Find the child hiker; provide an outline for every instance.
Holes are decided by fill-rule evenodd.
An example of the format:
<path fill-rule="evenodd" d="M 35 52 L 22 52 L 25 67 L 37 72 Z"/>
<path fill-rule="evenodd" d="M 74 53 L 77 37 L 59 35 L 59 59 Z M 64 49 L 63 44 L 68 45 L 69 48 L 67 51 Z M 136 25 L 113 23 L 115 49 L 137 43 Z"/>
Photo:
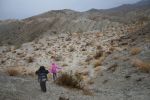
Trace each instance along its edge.
<path fill-rule="evenodd" d="M 62 68 L 60 67 L 55 63 L 52 63 L 50 67 L 50 68 L 49 72 L 53 74 L 53 80 L 55 81 L 57 77 L 57 72 Z"/>
<path fill-rule="evenodd" d="M 52 63 L 49 70 L 49 73 L 53 74 L 53 80 L 55 81 L 57 77 L 57 72 L 61 70 L 59 69 L 63 69 L 60 67 L 55 63 L 56 51 L 55 47 L 53 47 L 52 50 L 52 55 L 54 56 L 51 57 L 52 61 Z"/>

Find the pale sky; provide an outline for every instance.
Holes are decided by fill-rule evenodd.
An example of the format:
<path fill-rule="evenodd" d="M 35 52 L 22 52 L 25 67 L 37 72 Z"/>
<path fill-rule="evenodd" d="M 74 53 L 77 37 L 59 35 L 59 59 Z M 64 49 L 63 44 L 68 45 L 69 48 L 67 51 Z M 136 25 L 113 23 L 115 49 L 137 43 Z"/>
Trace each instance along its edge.
<path fill-rule="evenodd" d="M 75 10 L 78 11 L 84 11 L 88 10 L 92 8 L 99 9 L 106 9 L 115 7 L 119 6 L 123 4 L 130 4 L 135 3 L 141 0 L 0 0 L 0 20 L 7 19 L 21 19 L 29 17 L 36 15 L 52 10 L 69 9 Z"/>

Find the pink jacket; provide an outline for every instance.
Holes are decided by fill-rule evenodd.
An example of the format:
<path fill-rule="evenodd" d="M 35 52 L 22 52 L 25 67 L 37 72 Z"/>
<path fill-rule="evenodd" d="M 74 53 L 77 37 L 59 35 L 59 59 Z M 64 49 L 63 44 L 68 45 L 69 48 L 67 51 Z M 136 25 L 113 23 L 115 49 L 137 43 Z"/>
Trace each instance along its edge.
<path fill-rule="evenodd" d="M 58 67 L 58 65 L 54 63 L 52 63 L 51 66 L 50 70 L 48 71 L 53 74 L 53 73 L 57 73 L 59 70 L 60 69 L 62 68 Z"/>

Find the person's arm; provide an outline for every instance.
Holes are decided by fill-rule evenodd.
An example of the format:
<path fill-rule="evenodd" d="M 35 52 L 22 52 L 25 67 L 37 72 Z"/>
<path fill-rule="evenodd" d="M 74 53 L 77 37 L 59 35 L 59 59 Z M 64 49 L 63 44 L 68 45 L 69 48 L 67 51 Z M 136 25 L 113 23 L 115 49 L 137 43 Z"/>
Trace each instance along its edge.
<path fill-rule="evenodd" d="M 38 75 L 39 71 L 38 70 L 34 73 L 37 75 Z"/>
<path fill-rule="evenodd" d="M 47 74 L 50 72 L 47 70 L 44 72 Z"/>
<path fill-rule="evenodd" d="M 57 69 L 63 69 L 57 65 L 56 66 Z"/>

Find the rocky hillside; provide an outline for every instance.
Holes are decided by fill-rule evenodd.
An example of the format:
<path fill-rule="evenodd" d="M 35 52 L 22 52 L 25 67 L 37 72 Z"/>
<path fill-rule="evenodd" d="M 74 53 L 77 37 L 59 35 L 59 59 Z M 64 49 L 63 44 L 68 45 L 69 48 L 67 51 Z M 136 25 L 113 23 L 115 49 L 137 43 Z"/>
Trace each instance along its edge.
<path fill-rule="evenodd" d="M 58 98 L 62 96 L 71 100 L 121 100 L 119 99 L 128 100 L 149 100 L 150 96 L 150 73 L 150 27 L 150 4 L 149 0 L 144 0 L 138 3 L 130 5 L 125 5 L 111 9 L 103 10 L 92 9 L 85 12 L 78 12 L 70 10 L 60 10 L 52 11 L 36 16 L 21 20 L 14 20 L 0 21 L 0 61 L 0 99 L 7 100 L 9 99 L 14 100 L 24 100 L 28 99 L 37 100 L 62 100 Z M 56 85 L 49 76 L 48 87 L 48 91 L 45 95 L 41 93 L 36 80 L 34 73 L 42 64 L 48 69 L 52 57 L 54 57 L 59 66 L 64 67 L 62 72 L 71 72 L 80 74 L 85 85 L 85 91 L 70 89 Z M 14 76 L 9 76 L 12 70 L 16 70 Z"/>
<path fill-rule="evenodd" d="M 149 0 L 145 0 L 135 4 L 125 5 L 111 9 L 105 10 L 100 10 L 92 9 L 88 11 L 84 12 L 78 12 L 71 10 L 66 10 L 68 9 L 62 10 L 58 10 L 50 11 L 40 15 L 31 17 L 23 20 L 16 20 L 1 21 L 0 24 L 0 44 L 3 45 L 7 45 L 5 44 L 12 45 L 19 45 L 23 43 L 31 41 L 39 37 L 48 32 L 50 34 L 71 33 L 76 32 L 83 33 L 81 32 L 95 31 L 102 32 L 108 27 L 114 27 L 114 28 L 119 26 L 121 27 L 124 25 L 133 24 L 139 22 L 139 21 L 146 22 L 149 20 L 150 12 L 149 8 L 150 3 Z"/>

